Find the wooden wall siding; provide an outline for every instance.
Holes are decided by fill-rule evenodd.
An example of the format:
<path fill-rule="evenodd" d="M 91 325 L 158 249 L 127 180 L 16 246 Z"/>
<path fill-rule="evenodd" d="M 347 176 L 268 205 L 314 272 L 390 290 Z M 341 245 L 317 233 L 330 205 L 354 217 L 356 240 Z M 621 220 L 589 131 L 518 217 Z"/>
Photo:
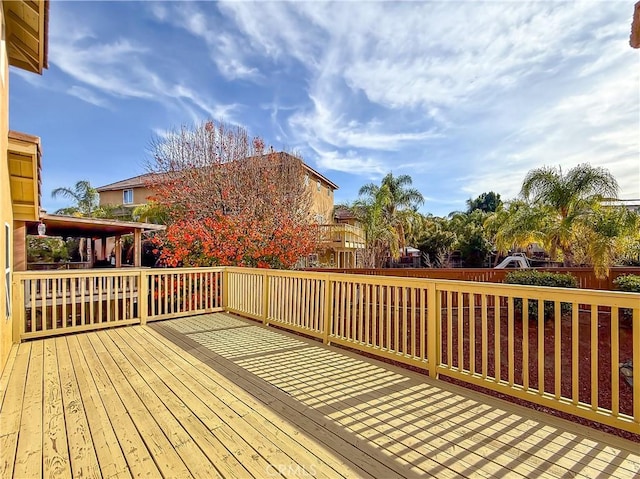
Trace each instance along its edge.
<path fill-rule="evenodd" d="M 337 273 L 375 275 L 453 280 L 483 282 L 502 283 L 509 272 L 514 271 L 513 269 L 473 268 L 381 268 L 374 269 L 356 268 L 347 269 L 341 268 L 312 268 L 307 271 Z M 561 268 L 534 268 L 535 270 L 559 273 L 569 273 L 576 277 L 580 288 L 585 289 L 608 290 L 614 290 L 615 286 L 613 282 L 618 276 L 633 274 L 640 275 L 640 267 L 611 267 L 608 278 L 596 278 L 592 268 Z"/>
<path fill-rule="evenodd" d="M 431 377 L 446 376 L 640 434 L 640 368 L 633 369 L 633 387 L 621 377 L 618 364 L 630 360 L 640 365 L 640 295 L 633 293 L 395 277 L 226 267 L 214 268 L 14 273 L 16 337 L 21 339 L 223 310 L 323 340 L 327 344 L 336 344 L 424 369 Z"/>

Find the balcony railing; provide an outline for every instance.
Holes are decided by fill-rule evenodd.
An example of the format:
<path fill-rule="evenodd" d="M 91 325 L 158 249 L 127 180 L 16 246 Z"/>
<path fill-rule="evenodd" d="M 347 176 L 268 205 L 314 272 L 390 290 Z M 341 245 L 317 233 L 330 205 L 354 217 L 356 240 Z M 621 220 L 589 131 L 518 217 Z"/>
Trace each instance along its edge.
<path fill-rule="evenodd" d="M 334 248 L 351 249 L 359 249 L 364 248 L 365 244 L 364 232 L 361 228 L 347 224 L 329 224 L 325 225 L 318 225 L 318 238 L 321 245 Z"/>
<path fill-rule="evenodd" d="M 422 369 L 433 377 L 444 376 L 640 434 L 640 297 L 634 293 L 552 288 L 442 280 L 239 268 L 203 268 L 154 270 L 36 272 L 14 273 L 14 336 L 16 340 L 219 311 L 233 312 L 272 325 L 321 339 L 324 343 L 344 346 Z M 632 386 L 620 374 L 618 365 L 632 359 Z"/>

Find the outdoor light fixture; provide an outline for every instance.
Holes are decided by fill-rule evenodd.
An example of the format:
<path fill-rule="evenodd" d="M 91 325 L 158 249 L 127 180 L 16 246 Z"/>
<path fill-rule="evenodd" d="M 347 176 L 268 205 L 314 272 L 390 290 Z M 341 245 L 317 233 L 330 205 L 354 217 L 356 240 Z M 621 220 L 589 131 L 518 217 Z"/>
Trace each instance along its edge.
<path fill-rule="evenodd" d="M 40 222 L 37 227 L 37 231 L 39 236 L 41 237 L 45 236 L 46 230 L 46 226 L 44 223 Z"/>

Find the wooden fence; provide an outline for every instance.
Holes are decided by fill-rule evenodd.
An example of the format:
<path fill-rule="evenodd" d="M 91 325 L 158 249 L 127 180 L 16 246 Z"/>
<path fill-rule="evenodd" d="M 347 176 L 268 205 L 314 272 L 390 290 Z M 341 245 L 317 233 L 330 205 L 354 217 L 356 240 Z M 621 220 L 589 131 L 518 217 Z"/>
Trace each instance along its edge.
<path fill-rule="evenodd" d="M 370 269 L 360 268 L 348 269 L 314 268 L 306 271 L 336 273 L 374 275 L 451 280 L 502 283 L 509 272 L 514 271 L 513 269 L 471 268 L 384 268 Z M 609 276 L 605 278 L 597 278 L 592 268 L 564 267 L 556 268 L 532 268 L 533 270 L 560 273 L 568 273 L 575 276 L 581 289 L 615 290 L 614 280 L 619 276 L 631 274 L 640 275 L 640 267 L 614 267 L 610 269 Z"/>
<path fill-rule="evenodd" d="M 424 369 L 431 377 L 446 376 L 640 434 L 640 297 L 637 293 L 536 287 L 465 281 L 303 271 L 285 271 L 242 268 L 203 268 L 195 269 L 159 269 L 22 272 L 13 274 L 13 313 L 15 341 L 46 336 L 224 310 L 320 339 L 327 344 L 340 345 Z M 619 364 L 633 360 L 633 387 L 620 375 Z"/>

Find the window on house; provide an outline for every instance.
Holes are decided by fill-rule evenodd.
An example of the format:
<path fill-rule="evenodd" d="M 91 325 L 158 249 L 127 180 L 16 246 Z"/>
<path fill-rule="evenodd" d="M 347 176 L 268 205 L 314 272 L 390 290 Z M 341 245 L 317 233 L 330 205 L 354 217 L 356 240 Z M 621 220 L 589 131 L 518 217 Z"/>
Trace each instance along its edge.
<path fill-rule="evenodd" d="M 5 222 L 5 280 L 6 302 L 6 317 L 8 320 L 11 315 L 11 272 L 10 237 L 11 233 L 11 229 L 9 224 Z"/>
<path fill-rule="evenodd" d="M 321 182 L 319 181 L 317 181 L 317 191 L 319 192 L 321 189 Z"/>
<path fill-rule="evenodd" d="M 307 174 L 305 174 L 304 179 L 304 185 L 305 187 L 309 186 L 309 175 Z"/>
<path fill-rule="evenodd" d="M 133 189 L 123 190 L 123 204 L 132 204 L 133 202 Z"/>

